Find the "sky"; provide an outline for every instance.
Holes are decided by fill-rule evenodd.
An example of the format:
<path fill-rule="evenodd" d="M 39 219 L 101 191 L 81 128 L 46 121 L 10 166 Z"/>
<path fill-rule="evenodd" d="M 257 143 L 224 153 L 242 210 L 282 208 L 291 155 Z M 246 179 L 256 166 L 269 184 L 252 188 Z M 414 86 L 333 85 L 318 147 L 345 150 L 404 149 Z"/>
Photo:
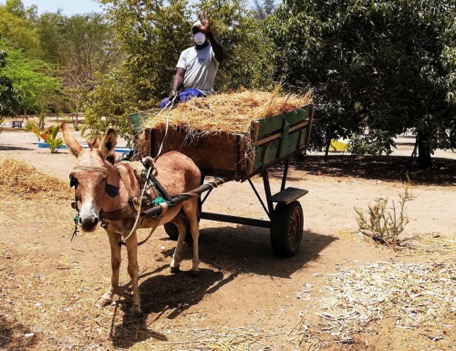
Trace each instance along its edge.
<path fill-rule="evenodd" d="M 22 0 L 22 2 L 26 8 L 30 7 L 32 5 L 36 5 L 38 9 L 38 14 L 41 14 L 45 12 L 55 12 L 59 9 L 62 10 L 63 14 L 67 16 L 91 12 L 101 12 L 102 10 L 100 4 L 93 0 Z M 249 0 L 249 7 L 253 7 L 253 0 Z M 0 4 L 5 4 L 6 0 L 0 0 Z"/>
<path fill-rule="evenodd" d="M 85 13 L 92 12 L 101 12 L 102 10 L 100 5 L 96 1 L 90 0 L 26 0 L 22 0 L 22 2 L 26 8 L 30 7 L 32 5 L 36 5 L 38 9 L 38 13 L 41 14 L 45 12 L 55 12 L 59 9 L 62 10 L 63 14 L 68 16 Z M 0 0 L 0 2 L 4 3 L 6 1 Z"/>

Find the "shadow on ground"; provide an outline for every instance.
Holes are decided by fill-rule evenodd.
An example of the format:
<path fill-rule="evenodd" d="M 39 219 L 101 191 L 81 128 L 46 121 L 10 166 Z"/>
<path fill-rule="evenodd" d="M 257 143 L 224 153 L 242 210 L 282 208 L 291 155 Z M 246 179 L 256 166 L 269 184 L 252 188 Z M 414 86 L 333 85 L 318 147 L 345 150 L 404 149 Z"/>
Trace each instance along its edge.
<path fill-rule="evenodd" d="M 0 350 L 23 350 L 31 347 L 36 344 L 37 336 L 32 333 L 28 328 L 21 324 L 13 322 L 2 317 L 0 317 Z"/>
<path fill-rule="evenodd" d="M 133 317 L 130 311 L 131 299 L 123 299 L 118 303 L 124 314 L 122 324 L 114 326 L 111 335 L 114 346 L 121 348 L 128 348 L 139 342 L 149 339 L 167 340 L 166 335 L 158 334 L 149 328 L 154 323 L 147 320 L 149 314 L 157 315 L 153 320 L 158 320 L 164 315 L 169 319 L 175 318 L 192 306 L 196 305 L 206 296 L 214 293 L 236 279 L 239 274 L 252 274 L 285 278 L 290 278 L 292 274 L 320 256 L 321 251 L 337 239 L 334 237 L 305 231 L 301 249 L 295 257 L 288 259 L 280 259 L 273 254 L 269 240 L 269 230 L 240 225 L 236 227 L 220 227 L 201 230 L 200 245 L 200 257 L 202 262 L 211 268 L 202 268 L 199 275 L 195 277 L 188 272 L 181 272 L 174 275 L 168 273 L 169 266 L 166 264 L 140 277 L 140 290 L 144 315 L 140 318 Z M 191 245 L 186 242 L 183 254 L 185 260 L 191 259 Z M 164 255 L 168 256 L 172 254 L 172 250 L 168 250 Z"/>
<path fill-rule="evenodd" d="M 442 185 L 440 186 L 453 185 L 456 183 L 456 160 L 444 158 L 433 158 L 433 168 L 428 170 L 419 168 L 415 160 L 401 156 L 374 156 L 358 157 L 346 155 L 340 155 L 328 156 L 327 160 L 322 156 L 307 155 L 293 158 L 290 162 L 290 168 L 303 171 L 313 175 L 319 175 L 341 177 L 351 177 L 378 180 L 387 181 L 399 181 L 401 182 L 409 180 L 412 184 L 423 185 Z M 281 177 L 281 167 L 271 168 L 271 175 Z M 287 180 L 301 180 L 289 176 Z"/>
<path fill-rule="evenodd" d="M 23 151 L 34 150 L 34 149 L 27 147 L 22 147 L 14 145 L 0 144 L 0 151 Z"/>

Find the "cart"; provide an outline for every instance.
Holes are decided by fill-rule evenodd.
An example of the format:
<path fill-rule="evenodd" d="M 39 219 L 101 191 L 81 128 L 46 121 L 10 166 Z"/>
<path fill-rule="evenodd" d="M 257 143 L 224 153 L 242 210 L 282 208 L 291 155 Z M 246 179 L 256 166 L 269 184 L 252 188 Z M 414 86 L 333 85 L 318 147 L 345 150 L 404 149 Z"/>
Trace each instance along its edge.
<path fill-rule="evenodd" d="M 203 185 L 195 191 L 199 194 L 206 192 L 205 196 L 200 198 L 200 219 L 232 223 L 269 228 L 272 248 L 278 257 L 293 257 L 298 251 L 303 237 L 304 216 L 301 204 L 298 199 L 307 194 L 307 190 L 285 186 L 289 168 L 289 160 L 294 156 L 304 151 L 309 141 L 313 114 L 313 105 L 309 104 L 290 112 L 271 117 L 252 121 L 249 132 L 243 135 L 226 133 L 208 134 L 189 140 L 187 131 L 177 128 L 145 128 L 142 154 L 156 156 L 161 148 L 162 153 L 173 150 L 177 150 L 191 158 L 201 170 Z M 227 181 L 249 182 L 255 194 L 267 215 L 268 220 L 241 217 L 218 213 L 203 212 L 204 203 L 215 187 Z M 280 190 L 273 195 L 269 180 L 269 168 L 284 163 Z M 254 175 L 261 175 L 264 187 L 264 200 L 257 190 L 251 179 Z M 171 223 L 164 226 L 167 233 L 171 238 L 177 238 L 177 228 Z M 146 216 L 156 215 L 157 211 L 153 209 L 142 214 Z M 204 184 L 207 177 L 213 178 L 214 181 Z"/>

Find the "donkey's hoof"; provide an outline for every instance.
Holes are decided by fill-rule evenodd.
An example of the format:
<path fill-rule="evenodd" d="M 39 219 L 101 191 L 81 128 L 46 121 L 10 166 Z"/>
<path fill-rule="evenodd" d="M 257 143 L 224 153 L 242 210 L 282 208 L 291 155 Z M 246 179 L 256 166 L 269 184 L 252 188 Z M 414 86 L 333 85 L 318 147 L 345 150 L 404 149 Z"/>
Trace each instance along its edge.
<path fill-rule="evenodd" d="M 176 274 L 180 272 L 180 266 L 174 266 L 176 267 L 171 266 L 170 268 L 171 272 L 172 273 Z"/>

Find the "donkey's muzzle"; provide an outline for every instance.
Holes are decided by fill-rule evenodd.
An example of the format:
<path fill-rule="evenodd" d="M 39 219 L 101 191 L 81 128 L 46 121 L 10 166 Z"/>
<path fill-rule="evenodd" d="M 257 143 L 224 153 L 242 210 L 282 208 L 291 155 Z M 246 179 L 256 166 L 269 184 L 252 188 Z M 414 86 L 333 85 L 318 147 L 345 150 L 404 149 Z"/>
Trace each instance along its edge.
<path fill-rule="evenodd" d="M 95 216 L 91 217 L 83 217 L 85 218 L 80 217 L 79 220 L 79 224 L 84 232 L 93 232 L 96 228 L 98 224 L 99 220 L 99 218 Z"/>

